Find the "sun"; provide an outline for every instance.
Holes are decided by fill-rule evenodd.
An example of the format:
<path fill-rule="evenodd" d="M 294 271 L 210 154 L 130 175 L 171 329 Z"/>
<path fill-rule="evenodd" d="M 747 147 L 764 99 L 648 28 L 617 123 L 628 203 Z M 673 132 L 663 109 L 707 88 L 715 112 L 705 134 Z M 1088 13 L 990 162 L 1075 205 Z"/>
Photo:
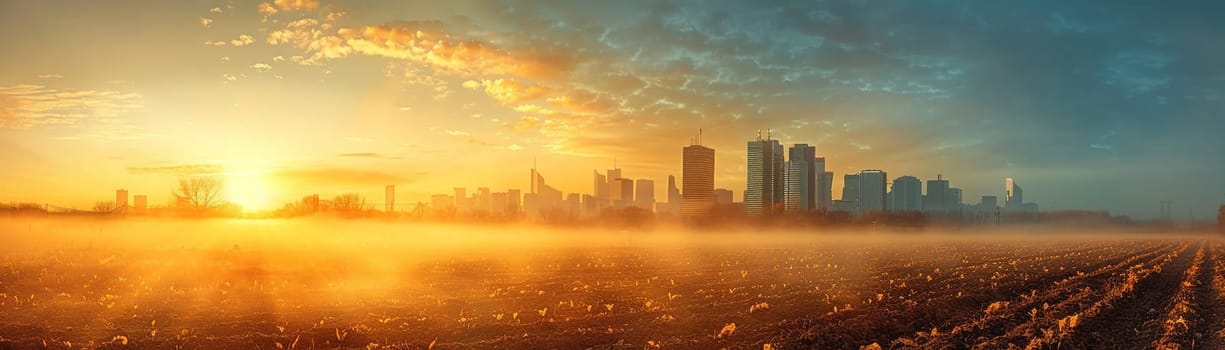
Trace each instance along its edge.
<path fill-rule="evenodd" d="M 249 212 L 267 210 L 272 209 L 272 203 L 270 194 L 269 185 L 262 173 L 242 172 L 227 174 L 225 185 L 226 200 L 232 203 L 242 206 L 244 212 Z"/>

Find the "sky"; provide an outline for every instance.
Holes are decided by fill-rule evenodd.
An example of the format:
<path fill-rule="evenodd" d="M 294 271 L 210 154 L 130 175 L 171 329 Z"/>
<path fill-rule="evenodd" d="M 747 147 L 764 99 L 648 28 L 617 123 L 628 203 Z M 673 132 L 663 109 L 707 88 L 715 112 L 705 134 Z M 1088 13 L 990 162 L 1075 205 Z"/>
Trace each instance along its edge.
<path fill-rule="evenodd" d="M 762 131 L 786 144 L 812 143 L 835 175 L 834 193 L 840 193 L 843 175 L 869 168 L 931 180 L 942 174 L 974 204 L 983 195 L 1002 196 L 1005 177 L 1013 177 L 1043 209 L 1097 209 L 1140 218 L 1156 217 L 1162 200 L 1173 200 L 1175 217 L 1209 216 L 1225 198 L 1225 29 L 1223 2 L 1059 1 L 354 1 L 326 0 L 220 1 L 44 1 L 0 1 L 0 154 L 0 202 L 27 201 L 82 208 L 113 197 L 117 188 L 148 195 L 152 204 L 166 203 L 177 179 L 205 174 L 224 177 L 228 199 L 251 208 L 270 209 L 314 192 L 326 197 L 354 191 L 380 204 L 384 185 L 397 185 L 398 202 L 427 201 L 431 193 L 450 193 L 453 187 L 526 190 L 533 162 L 551 185 L 565 192 L 592 193 L 592 171 L 619 166 L 626 177 L 654 179 L 658 198 L 665 198 L 667 176 L 681 174 L 681 150 L 702 130 L 704 144 L 716 150 L 716 187 L 744 192 L 746 142 Z"/>

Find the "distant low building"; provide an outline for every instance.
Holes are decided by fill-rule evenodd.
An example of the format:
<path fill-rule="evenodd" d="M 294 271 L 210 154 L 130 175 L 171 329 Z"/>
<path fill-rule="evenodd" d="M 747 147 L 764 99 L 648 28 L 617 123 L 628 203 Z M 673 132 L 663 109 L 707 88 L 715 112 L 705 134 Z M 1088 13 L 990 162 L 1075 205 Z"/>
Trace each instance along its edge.
<path fill-rule="evenodd" d="M 732 204 L 734 199 L 732 190 L 719 188 L 713 191 L 715 202 L 715 204 Z"/>
<path fill-rule="evenodd" d="M 1219 208 L 1219 211 L 1217 219 L 1218 221 L 1218 229 L 1223 232 L 1225 232 L 1225 205 L 1221 205 Z"/>
<path fill-rule="evenodd" d="M 147 195 L 133 195 L 133 213 L 138 214 L 146 214 L 148 209 L 147 202 Z"/>

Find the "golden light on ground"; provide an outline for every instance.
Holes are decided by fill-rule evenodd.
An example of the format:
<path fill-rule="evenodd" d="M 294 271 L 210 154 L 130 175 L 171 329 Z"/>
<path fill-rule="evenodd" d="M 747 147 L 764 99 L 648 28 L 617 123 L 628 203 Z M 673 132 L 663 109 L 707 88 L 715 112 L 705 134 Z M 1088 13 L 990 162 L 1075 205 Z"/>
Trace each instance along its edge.
<path fill-rule="evenodd" d="M 267 210 L 273 209 L 276 205 L 272 199 L 270 187 L 263 173 L 255 172 L 238 172 L 236 173 L 230 173 L 226 175 L 224 184 L 225 200 L 243 207 L 243 211 L 248 212 Z"/>

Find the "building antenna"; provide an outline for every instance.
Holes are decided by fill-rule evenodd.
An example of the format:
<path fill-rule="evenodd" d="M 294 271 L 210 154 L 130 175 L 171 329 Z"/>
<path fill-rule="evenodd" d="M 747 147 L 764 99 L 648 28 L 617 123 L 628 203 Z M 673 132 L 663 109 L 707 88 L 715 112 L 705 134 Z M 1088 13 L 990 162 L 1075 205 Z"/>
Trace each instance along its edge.
<path fill-rule="evenodd" d="M 702 145 L 702 135 L 703 131 L 702 128 L 699 128 L 699 132 L 697 144 L 700 145 Z"/>

